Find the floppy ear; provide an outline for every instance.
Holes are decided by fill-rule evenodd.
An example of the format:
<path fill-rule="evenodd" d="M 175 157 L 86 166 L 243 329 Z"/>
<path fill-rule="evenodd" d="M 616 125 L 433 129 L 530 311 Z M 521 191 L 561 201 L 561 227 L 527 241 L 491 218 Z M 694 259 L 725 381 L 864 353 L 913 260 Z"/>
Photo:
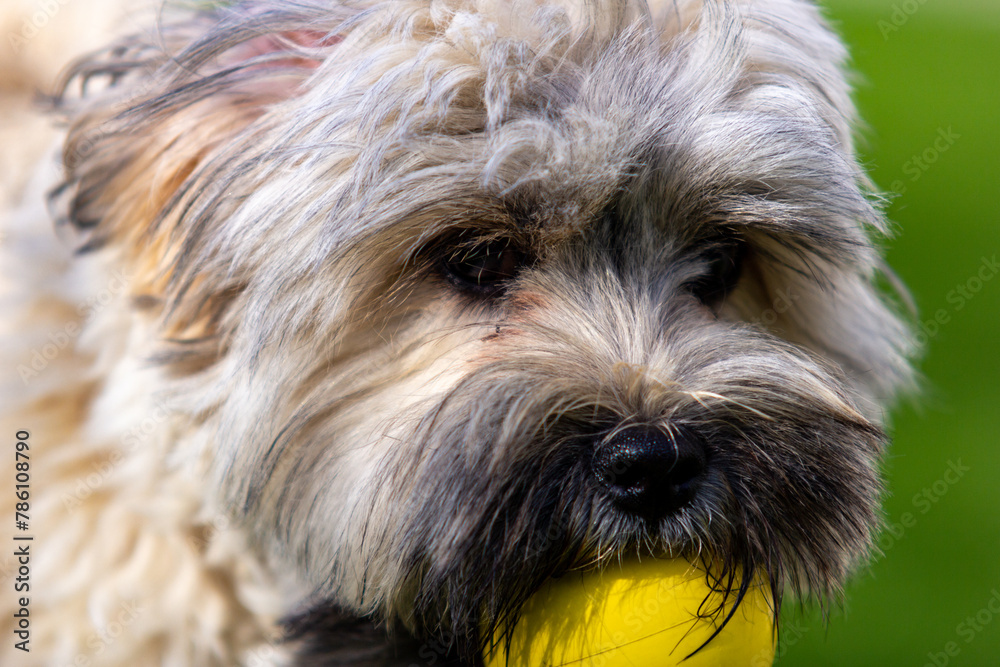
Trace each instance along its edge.
<path fill-rule="evenodd" d="M 303 4 L 286 11 L 264 13 L 247 6 L 210 8 L 161 27 L 155 35 L 133 36 L 73 66 L 54 104 L 69 118 L 70 127 L 64 151 L 66 180 L 52 195 L 60 220 L 81 232 L 81 252 L 102 248 L 114 255 L 130 282 L 130 293 L 150 309 L 170 301 L 176 269 L 185 251 L 183 220 L 184 192 L 237 140 L 244 141 L 270 109 L 293 96 L 339 40 L 335 32 L 345 17 L 328 8 L 308 8 Z M 223 282 L 197 291 L 198 303 L 171 303 L 174 314 L 164 332 L 167 338 L 193 339 L 214 335 L 222 310 L 240 286 Z"/>

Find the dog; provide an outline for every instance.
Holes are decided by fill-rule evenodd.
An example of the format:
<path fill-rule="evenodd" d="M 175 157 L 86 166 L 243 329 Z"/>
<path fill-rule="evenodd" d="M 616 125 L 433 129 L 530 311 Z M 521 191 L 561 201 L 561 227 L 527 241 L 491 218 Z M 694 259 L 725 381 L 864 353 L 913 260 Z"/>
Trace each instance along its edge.
<path fill-rule="evenodd" d="M 6 577 L 24 585 L 23 601 L 4 595 L 5 659 L 55 665 L 474 664 L 544 581 L 574 569 L 599 567 L 629 553 L 700 559 L 718 566 L 717 584 L 737 601 L 758 576 L 768 585 L 776 619 L 784 595 L 825 604 L 839 600 L 846 580 L 871 557 L 880 524 L 886 405 L 912 385 L 914 348 L 905 300 L 876 244 L 890 230 L 853 147 L 857 121 L 845 72 L 846 49 L 806 0 L 240 0 L 165 9 L 155 25 L 75 63 L 49 104 L 65 125 L 59 170 L 47 163 L 4 229 L 5 439 L 16 442 L 24 489 L 23 560 L 7 561 Z"/>

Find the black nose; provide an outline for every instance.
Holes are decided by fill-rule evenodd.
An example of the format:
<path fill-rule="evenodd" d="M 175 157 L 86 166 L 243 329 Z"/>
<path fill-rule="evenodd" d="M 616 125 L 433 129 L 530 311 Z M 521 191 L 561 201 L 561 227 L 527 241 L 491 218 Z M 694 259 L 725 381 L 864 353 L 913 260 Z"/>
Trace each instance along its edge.
<path fill-rule="evenodd" d="M 622 509 L 652 519 L 659 519 L 681 508 L 694 497 L 706 467 L 706 455 L 702 440 L 689 429 L 672 425 L 668 432 L 652 426 L 639 425 L 618 431 L 600 445 L 594 457 L 594 471 L 602 485 L 608 490 L 614 503 Z"/>

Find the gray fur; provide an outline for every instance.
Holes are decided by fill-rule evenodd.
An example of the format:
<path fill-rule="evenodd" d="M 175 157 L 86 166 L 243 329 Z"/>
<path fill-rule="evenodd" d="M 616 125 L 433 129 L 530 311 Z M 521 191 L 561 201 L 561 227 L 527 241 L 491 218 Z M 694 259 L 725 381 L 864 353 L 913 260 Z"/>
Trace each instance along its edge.
<path fill-rule="evenodd" d="M 872 284 L 883 267 L 871 238 L 886 228 L 852 152 L 854 113 L 841 67 L 846 53 L 812 6 L 800 0 L 681 3 L 652 8 L 616 0 L 558 4 L 427 2 L 345 3 L 257 0 L 203 10 L 164 25 L 159 44 L 136 39 L 77 68 L 77 80 L 115 78 L 98 91 L 59 102 L 73 122 L 67 153 L 67 214 L 94 247 L 112 255 L 130 221 L 105 193 L 151 149 L 136 137 L 171 136 L 171 121 L 194 127 L 205 114 L 232 108 L 232 126 L 188 157 L 194 164 L 137 238 L 168 237 L 177 252 L 162 258 L 163 292 L 144 294 L 147 312 L 164 332 L 209 317 L 209 336 L 164 340 L 157 361 L 174 370 L 174 392 L 209 445 L 216 494 L 280 568 L 291 568 L 314 604 L 404 627 L 418 637 L 448 637 L 462 655 L 475 655 L 490 628 L 510 618 L 544 578 L 637 549 L 721 560 L 734 593 L 757 571 L 769 579 L 777 602 L 785 589 L 822 600 L 835 599 L 848 575 L 869 556 L 880 519 L 881 406 L 910 382 L 908 329 Z M 705 486 L 692 504 L 654 526 L 610 508 L 588 473 L 594 438 L 625 423 L 686 426 L 707 439 L 711 465 Z M 458 233 L 515 239 L 536 258 L 498 300 L 470 300 L 439 277 L 436 263 Z M 723 302 L 709 307 L 693 298 L 687 286 L 706 271 L 704 249 L 718 235 L 740 239 L 750 247 L 741 281 Z M 166 141 L 147 161 L 178 160 L 176 145 Z M 247 48 L 263 35 L 276 35 L 281 48 Z M 301 30 L 333 37 L 301 43 L 287 34 Z"/>

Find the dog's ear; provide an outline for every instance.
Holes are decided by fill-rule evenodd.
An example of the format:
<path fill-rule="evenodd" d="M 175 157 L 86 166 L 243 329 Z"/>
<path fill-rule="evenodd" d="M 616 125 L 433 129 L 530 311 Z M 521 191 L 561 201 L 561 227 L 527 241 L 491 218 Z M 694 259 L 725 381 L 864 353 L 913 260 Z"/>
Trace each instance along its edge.
<path fill-rule="evenodd" d="M 169 292 L 182 289 L 173 284 L 189 230 L 180 229 L 186 193 L 199 178 L 204 181 L 214 162 L 237 142 L 245 142 L 272 109 L 299 94 L 303 84 L 340 41 L 337 30 L 346 16 L 300 7 L 282 12 L 258 12 L 243 6 L 236 8 L 216 7 L 164 24 L 152 35 L 133 36 L 77 63 L 68 74 L 54 105 L 70 122 L 64 151 L 65 181 L 51 196 L 57 219 L 80 232 L 80 251 L 103 249 L 115 255 L 129 281 L 129 291 L 141 303 L 152 305 L 170 302 Z M 217 305 L 236 289 L 232 284 L 198 290 L 198 304 L 180 304 L 190 312 L 173 319 L 167 337 L 194 338 L 209 335 L 219 316 Z"/>

